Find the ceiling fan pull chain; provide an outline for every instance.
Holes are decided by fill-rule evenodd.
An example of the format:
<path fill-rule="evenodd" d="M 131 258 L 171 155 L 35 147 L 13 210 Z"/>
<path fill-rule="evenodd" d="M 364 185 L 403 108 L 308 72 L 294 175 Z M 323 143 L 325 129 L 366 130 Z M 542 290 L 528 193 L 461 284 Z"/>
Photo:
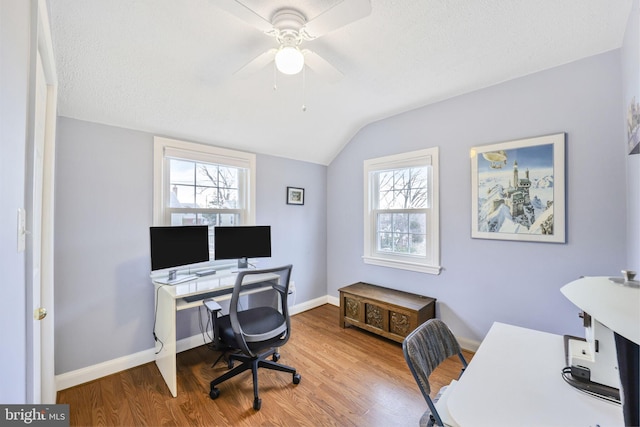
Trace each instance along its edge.
<path fill-rule="evenodd" d="M 306 67 L 303 67 L 302 72 L 302 111 L 306 113 L 307 108 L 305 102 L 305 97 L 306 77 Z"/>
<path fill-rule="evenodd" d="M 274 77 L 273 90 L 276 91 L 277 89 L 277 68 L 275 62 L 274 63 L 274 68 L 273 66 L 274 73 Z"/>

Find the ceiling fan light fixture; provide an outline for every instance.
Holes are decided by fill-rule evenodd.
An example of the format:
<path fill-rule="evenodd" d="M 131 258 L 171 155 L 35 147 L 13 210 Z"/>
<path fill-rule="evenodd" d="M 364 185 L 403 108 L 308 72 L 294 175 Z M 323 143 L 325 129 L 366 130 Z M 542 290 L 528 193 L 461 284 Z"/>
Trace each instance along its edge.
<path fill-rule="evenodd" d="M 304 66 L 304 56 L 300 50 L 296 47 L 290 46 L 286 46 L 279 49 L 275 56 L 275 63 L 278 70 L 283 73 L 289 75 L 293 75 L 299 73 Z"/>

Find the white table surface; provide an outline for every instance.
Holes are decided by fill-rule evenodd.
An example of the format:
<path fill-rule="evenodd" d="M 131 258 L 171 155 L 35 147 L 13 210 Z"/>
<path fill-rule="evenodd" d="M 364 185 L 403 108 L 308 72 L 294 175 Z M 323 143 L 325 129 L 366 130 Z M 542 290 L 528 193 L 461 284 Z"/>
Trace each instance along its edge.
<path fill-rule="evenodd" d="M 562 336 L 495 322 L 447 401 L 447 408 L 451 417 L 460 427 L 539 426 L 551 427 L 592 426 L 624 426 L 622 406 L 587 395 L 575 389 L 563 380 L 561 372 L 565 366 L 564 343 Z"/>

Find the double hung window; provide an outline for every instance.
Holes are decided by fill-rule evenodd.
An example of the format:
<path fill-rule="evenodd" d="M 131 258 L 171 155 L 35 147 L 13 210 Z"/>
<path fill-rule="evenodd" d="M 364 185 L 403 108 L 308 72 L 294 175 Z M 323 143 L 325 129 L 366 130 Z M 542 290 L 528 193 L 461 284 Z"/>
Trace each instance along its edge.
<path fill-rule="evenodd" d="M 440 273 L 439 258 L 438 177 L 438 148 L 431 148 L 402 154 L 367 160 L 364 163 L 365 199 L 364 261 L 366 263 L 436 274 Z"/>
<path fill-rule="evenodd" d="M 154 225 L 207 225 L 211 227 L 210 235 L 215 226 L 230 226 L 255 224 L 255 155 L 243 152 L 159 137 L 154 137 Z"/>

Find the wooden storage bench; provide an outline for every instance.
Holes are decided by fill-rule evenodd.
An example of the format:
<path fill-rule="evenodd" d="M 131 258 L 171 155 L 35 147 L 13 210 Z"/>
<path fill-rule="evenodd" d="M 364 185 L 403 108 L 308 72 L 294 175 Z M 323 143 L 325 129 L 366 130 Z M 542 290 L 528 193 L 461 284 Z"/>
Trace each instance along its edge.
<path fill-rule="evenodd" d="M 382 287 L 360 282 L 339 289 L 340 295 L 340 308 L 339 325 L 344 328 L 348 324 L 367 330 L 398 342 L 402 342 L 406 336 L 418 326 L 427 320 L 435 317 L 435 305 L 436 299 L 428 297 Z"/>

